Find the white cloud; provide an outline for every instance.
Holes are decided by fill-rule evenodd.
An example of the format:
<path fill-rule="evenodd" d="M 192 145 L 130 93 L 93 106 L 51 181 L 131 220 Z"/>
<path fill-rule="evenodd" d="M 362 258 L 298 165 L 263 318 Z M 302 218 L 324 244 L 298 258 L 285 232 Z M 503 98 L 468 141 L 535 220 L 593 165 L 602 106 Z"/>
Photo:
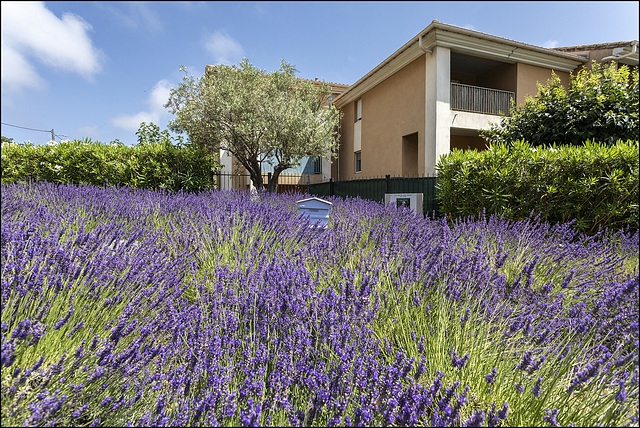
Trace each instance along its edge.
<path fill-rule="evenodd" d="M 176 3 L 177 5 L 185 10 L 189 11 L 200 10 L 204 9 L 207 7 L 208 1 L 180 1 Z"/>
<path fill-rule="evenodd" d="M 245 52 L 241 45 L 234 39 L 225 32 L 221 31 L 217 31 L 205 39 L 204 44 L 205 49 L 214 57 L 214 64 L 222 64 L 231 65 L 240 61 L 244 56 Z"/>
<path fill-rule="evenodd" d="M 468 24 L 463 27 L 463 28 L 475 31 L 476 29 L 473 25 L 469 24 Z"/>
<path fill-rule="evenodd" d="M 156 11 L 151 9 L 148 4 L 144 2 L 135 1 L 126 3 L 114 2 L 107 2 L 100 5 L 103 9 L 115 16 L 120 23 L 130 28 L 136 29 L 141 28 L 153 32 L 160 32 L 163 28 L 162 22 Z"/>
<path fill-rule="evenodd" d="M 80 127 L 75 130 L 74 134 L 76 135 L 75 138 L 81 139 L 86 138 L 90 138 L 95 139 L 100 137 L 100 133 L 98 125 L 90 125 L 88 126 Z"/>
<path fill-rule="evenodd" d="M 556 40 L 547 40 L 542 46 L 542 47 L 552 49 L 550 48 L 554 48 L 558 46 L 558 41 Z"/>
<path fill-rule="evenodd" d="M 162 79 L 155 85 L 146 101 L 149 110 L 139 112 L 131 115 L 121 115 L 111 120 L 111 124 L 116 127 L 129 131 L 137 131 L 142 122 L 148 123 L 152 122 L 160 127 L 162 121 L 170 114 L 164 106 L 168 100 L 171 87 L 168 80 Z"/>
<path fill-rule="evenodd" d="M 10 45 L 6 43 L 3 37 L 1 44 L 1 80 L 4 88 L 6 84 L 15 89 L 26 87 L 36 89 L 44 86 L 44 81 L 37 73 L 31 64 L 17 51 Z"/>
<path fill-rule="evenodd" d="M 263 17 L 267 15 L 268 11 L 266 7 L 262 4 L 255 4 L 253 10 L 254 14 L 258 16 L 258 18 L 262 19 Z"/>
<path fill-rule="evenodd" d="M 44 82 L 36 71 L 32 61 L 36 60 L 47 66 L 77 73 L 89 80 L 101 70 L 102 52 L 94 46 L 88 34 L 92 28 L 87 22 L 77 15 L 66 13 L 59 18 L 46 8 L 43 2 L 26 2 L 2 1 L 1 6 L 2 63 L 2 82 L 4 87 L 15 89 L 23 87 L 40 87 Z"/>

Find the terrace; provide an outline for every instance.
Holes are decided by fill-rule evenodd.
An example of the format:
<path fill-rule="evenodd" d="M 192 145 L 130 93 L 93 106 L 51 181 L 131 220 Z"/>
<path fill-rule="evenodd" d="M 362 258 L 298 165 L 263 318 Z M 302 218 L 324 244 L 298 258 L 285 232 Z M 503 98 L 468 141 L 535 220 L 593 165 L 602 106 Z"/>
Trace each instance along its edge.
<path fill-rule="evenodd" d="M 510 115 L 509 110 L 513 102 L 515 102 L 515 93 L 510 91 L 506 91 L 456 83 L 451 83 L 451 109 L 455 110 L 496 115 Z"/>
<path fill-rule="evenodd" d="M 516 77 L 516 65 L 485 58 L 478 57 L 452 52 L 451 57 L 451 89 L 450 108 L 454 110 L 493 115 L 507 115 L 512 104 L 515 100 Z"/>

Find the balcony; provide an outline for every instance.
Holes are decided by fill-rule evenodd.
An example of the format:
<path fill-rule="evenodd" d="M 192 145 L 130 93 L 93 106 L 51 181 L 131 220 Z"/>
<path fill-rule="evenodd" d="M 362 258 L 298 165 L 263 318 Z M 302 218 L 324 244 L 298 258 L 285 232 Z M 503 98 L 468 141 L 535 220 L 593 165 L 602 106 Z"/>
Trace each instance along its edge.
<path fill-rule="evenodd" d="M 451 83 L 450 109 L 456 110 L 495 115 L 510 115 L 509 110 L 513 102 L 515 102 L 515 93 L 507 91 L 493 89 L 456 83 Z"/>

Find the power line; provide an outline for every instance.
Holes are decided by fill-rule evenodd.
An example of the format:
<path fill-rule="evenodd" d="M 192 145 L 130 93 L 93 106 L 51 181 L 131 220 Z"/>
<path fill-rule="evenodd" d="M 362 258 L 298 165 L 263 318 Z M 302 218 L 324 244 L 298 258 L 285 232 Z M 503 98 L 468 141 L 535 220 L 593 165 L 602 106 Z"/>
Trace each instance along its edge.
<path fill-rule="evenodd" d="M 53 129 L 49 130 L 43 130 L 15 125 L 6 123 L 1 121 L 2 125 L 5 125 L 17 128 L 29 130 L 34 131 L 51 133 L 52 137 L 52 141 L 54 139 L 54 135 L 62 140 L 62 137 L 68 137 L 68 135 L 62 134 L 61 135 L 55 134 Z"/>
<path fill-rule="evenodd" d="M 24 129 L 35 131 L 51 133 L 51 130 L 43 130 L 31 128 L 14 125 L 2 122 L 1 121 L 2 125 L 4 125 Z"/>

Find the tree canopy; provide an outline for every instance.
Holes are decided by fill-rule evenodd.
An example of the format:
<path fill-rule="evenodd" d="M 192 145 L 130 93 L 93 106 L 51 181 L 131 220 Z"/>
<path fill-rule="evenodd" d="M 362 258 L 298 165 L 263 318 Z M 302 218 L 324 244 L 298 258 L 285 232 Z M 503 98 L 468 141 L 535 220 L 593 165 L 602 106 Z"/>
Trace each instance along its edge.
<path fill-rule="evenodd" d="M 588 140 L 601 142 L 607 144 L 615 144 L 616 140 L 638 139 L 638 68 L 634 67 L 632 71 L 625 65 L 616 68 L 616 64 L 603 65 L 593 62 L 591 70 L 582 70 L 576 75 L 572 76 L 567 90 L 562 86 L 559 77 L 553 74 L 545 86 L 538 83 L 538 93 L 536 97 L 528 97 L 523 105 L 511 108 L 511 117 L 503 117 L 498 124 L 491 125 L 489 129 L 481 131 L 481 136 L 490 143 L 511 143 L 517 140 L 525 140 L 535 146 L 557 144 L 579 145 Z"/>
<path fill-rule="evenodd" d="M 181 84 L 171 90 L 169 100 L 166 106 L 176 117 L 168 123 L 169 128 L 175 132 L 187 134 L 192 145 L 212 151 L 224 149 L 232 153 L 249 173 L 256 189 L 263 189 L 262 164 L 266 162 L 272 164 L 274 170 L 270 190 L 276 190 L 279 174 L 286 169 L 297 166 L 304 156 L 332 157 L 337 153 L 339 137 L 338 131 L 339 115 L 337 108 L 326 103 L 331 93 L 329 85 L 323 82 L 317 83 L 295 77 L 295 67 L 283 60 L 280 69 L 267 74 L 244 59 L 240 63 L 240 67 L 220 65 L 208 70 L 198 79 L 188 75 L 185 68 L 180 68 L 186 73 Z"/>

